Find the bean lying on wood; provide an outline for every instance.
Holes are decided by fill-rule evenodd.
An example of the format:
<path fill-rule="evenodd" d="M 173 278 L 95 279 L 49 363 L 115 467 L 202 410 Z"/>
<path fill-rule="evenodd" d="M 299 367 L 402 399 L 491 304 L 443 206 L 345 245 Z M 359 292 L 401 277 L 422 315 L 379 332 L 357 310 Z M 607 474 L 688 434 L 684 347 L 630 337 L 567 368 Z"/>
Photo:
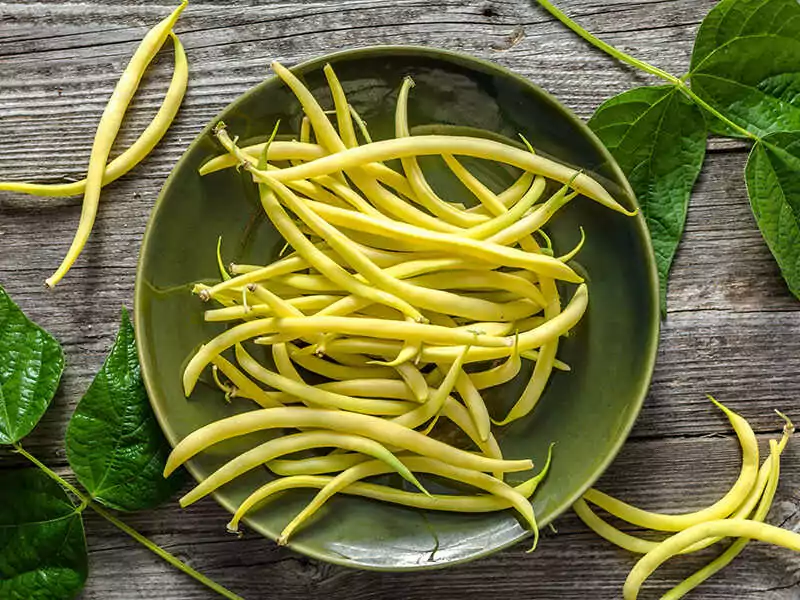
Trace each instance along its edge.
<path fill-rule="evenodd" d="M 103 180 L 106 175 L 108 156 L 119 132 L 124 116 L 144 74 L 145 70 L 169 36 L 176 21 L 188 2 L 184 0 L 180 6 L 148 32 L 138 47 L 116 86 L 99 122 L 90 156 L 84 191 L 84 199 L 79 224 L 73 241 L 58 269 L 46 281 L 47 286 L 54 287 L 67 273 L 82 251 L 91 232 L 97 212 Z M 165 100 L 175 105 L 168 108 L 167 113 L 173 117 L 182 100 L 183 93 Z M 176 58 L 180 51 L 176 44 Z"/>
<path fill-rule="evenodd" d="M 779 441 L 770 440 L 770 454 L 762 465 L 758 468 L 758 449 L 755 436 L 747 421 L 709 396 L 712 402 L 724 412 L 734 428 L 742 450 L 742 468 L 736 482 L 721 499 L 707 508 L 691 513 L 668 515 L 641 510 L 595 490 L 589 490 L 572 507 L 583 522 L 600 536 L 618 546 L 635 553 L 644 554 L 628 576 L 623 591 L 624 600 L 635 600 L 644 581 L 659 565 L 675 555 L 696 552 L 716 543 L 725 537 L 740 536 L 721 555 L 663 595 L 661 600 L 678 600 L 730 563 L 744 548 L 752 538 L 780 545 L 800 551 L 800 546 L 791 538 L 796 534 L 763 523 L 772 505 L 780 472 L 780 457 L 794 431 L 794 425 L 786 416 L 778 412 L 785 422 L 783 434 Z M 605 509 L 609 513 L 638 526 L 657 530 L 679 532 L 661 541 L 651 541 L 621 531 L 596 514 L 589 506 L 590 502 Z"/>

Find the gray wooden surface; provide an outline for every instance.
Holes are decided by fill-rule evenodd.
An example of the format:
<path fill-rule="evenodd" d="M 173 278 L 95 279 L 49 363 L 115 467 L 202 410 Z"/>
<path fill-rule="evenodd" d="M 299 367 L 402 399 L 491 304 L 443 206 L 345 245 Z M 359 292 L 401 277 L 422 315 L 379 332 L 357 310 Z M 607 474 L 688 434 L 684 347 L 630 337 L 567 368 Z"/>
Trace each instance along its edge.
<path fill-rule="evenodd" d="M 93 236 L 78 264 L 54 293 L 41 286 L 65 252 L 81 207 L 76 199 L 39 199 L 7 194 L 0 195 L 0 282 L 27 312 L 63 341 L 69 364 L 53 407 L 25 445 L 50 465 L 64 468 L 63 436 L 66 420 L 112 342 L 120 306 L 131 304 L 139 242 L 151 207 L 168 171 L 202 126 L 229 102 L 262 79 L 270 58 L 290 65 L 329 51 L 375 44 L 423 44 L 467 52 L 511 68 L 545 88 L 585 119 L 603 99 L 651 79 L 599 54 L 527 0 L 284 0 L 276 2 L 193 0 L 177 26 L 192 65 L 190 90 L 176 123 L 155 152 L 132 173 L 106 189 Z M 714 139 L 691 205 L 685 237 L 674 268 L 656 372 L 647 402 L 629 442 L 598 487 L 654 509 L 673 510 L 700 507 L 721 496 L 736 476 L 740 454 L 725 421 L 703 397 L 709 391 L 751 420 L 763 444 L 780 429 L 773 407 L 800 417 L 800 303 L 789 295 L 751 217 L 742 177 L 747 148 L 737 142 Z M 252 535 L 237 541 L 224 533 L 224 512 L 208 500 L 184 512 L 173 505 L 126 518 L 132 525 L 186 561 L 248 599 L 458 599 L 462 598 L 615 599 L 635 559 L 592 535 L 572 514 L 563 515 L 532 556 L 521 546 L 459 568 L 421 574 L 377 574 L 341 569 L 307 559 Z M 82 176 L 97 121 L 118 76 L 146 28 L 171 10 L 172 2 L 23 0 L 0 3 L 0 179 L 55 181 Z M 679 75 L 686 70 L 696 28 L 713 0 L 564 0 L 563 7 L 590 29 L 625 50 Z M 92 572 L 82 599 L 206 599 L 214 595 L 173 569 L 89 512 L 86 519 Z M 800 556 L 754 543 L 734 565 L 693 594 L 694 599 L 800 599 Z M 771 522 L 800 531 L 800 450 L 789 446 Z M 148 74 L 119 143 L 129 144 L 158 105 L 172 66 L 168 52 Z M 695 569 L 714 552 L 668 564 L 653 580 L 645 597 L 652 597 Z M 21 465 L 17 457 L 0 452 L 0 469 Z"/>

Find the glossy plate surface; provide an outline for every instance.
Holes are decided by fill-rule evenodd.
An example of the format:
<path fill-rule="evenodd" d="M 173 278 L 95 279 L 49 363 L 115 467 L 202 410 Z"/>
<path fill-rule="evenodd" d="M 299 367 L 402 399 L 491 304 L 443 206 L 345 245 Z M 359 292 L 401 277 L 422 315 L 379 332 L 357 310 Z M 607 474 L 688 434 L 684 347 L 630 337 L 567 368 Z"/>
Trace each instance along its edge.
<path fill-rule="evenodd" d="M 642 216 L 628 218 L 580 197 L 560 213 L 549 228 L 558 255 L 570 250 L 579 239 L 579 224 L 585 228 L 588 240 L 577 260 L 588 275 L 590 298 L 588 314 L 561 346 L 559 357 L 573 367 L 570 373 L 556 371 L 535 413 L 498 433 L 506 457 L 531 457 L 541 467 L 550 442 L 556 442 L 552 472 L 535 496 L 534 507 L 542 526 L 561 513 L 603 472 L 622 445 L 640 409 L 649 384 L 658 340 L 658 291 L 651 247 Z M 197 167 L 221 152 L 209 130 L 216 120 L 195 141 L 171 173 L 156 204 L 142 245 L 136 292 L 136 323 L 140 356 L 150 398 L 166 436 L 173 444 L 203 424 L 252 407 L 241 400 L 227 405 L 218 389 L 200 383 L 190 399 L 183 398 L 181 370 L 196 348 L 224 328 L 203 322 L 204 304 L 190 294 L 191 283 L 216 279 L 215 245 L 221 234 L 225 261 L 266 264 L 275 258 L 284 243 L 263 216 L 254 185 L 233 169 L 200 178 Z M 294 69 L 327 109 L 332 106 L 321 68 L 330 61 L 342 81 L 349 100 L 366 121 L 375 140 L 393 136 L 394 102 L 403 77 L 410 74 L 417 83 L 410 96 L 409 115 L 413 134 L 432 130 L 428 125 L 449 125 L 493 132 L 514 141 L 521 132 L 541 152 L 596 176 L 625 205 L 632 206 L 632 192 L 615 162 L 581 121 L 530 82 L 489 62 L 428 48 L 384 47 L 343 52 L 308 62 Z M 335 497 L 313 521 L 297 532 L 289 546 L 307 555 L 348 566 L 371 569 L 408 570 L 439 567 L 484 556 L 529 535 L 510 511 L 491 514 L 455 514 L 418 511 L 354 497 Z M 273 76 L 238 99 L 219 115 L 242 143 L 264 139 L 279 118 L 282 133 L 299 132 L 301 110 L 290 91 Z M 245 526 L 273 539 L 312 495 L 312 491 L 286 493 L 251 515 Z M 219 445 L 190 462 L 189 470 L 200 481 L 253 439 L 248 439 Z M 230 511 L 269 476 L 266 470 L 257 470 L 224 487 L 215 498 Z M 522 377 L 487 394 L 494 416 L 504 415 L 525 384 Z M 487 183 L 499 190 L 513 181 L 514 172 L 471 162 Z M 441 191 L 462 199 L 464 194 L 433 160 L 425 161 Z M 516 473 L 508 478 L 513 485 L 524 478 Z"/>

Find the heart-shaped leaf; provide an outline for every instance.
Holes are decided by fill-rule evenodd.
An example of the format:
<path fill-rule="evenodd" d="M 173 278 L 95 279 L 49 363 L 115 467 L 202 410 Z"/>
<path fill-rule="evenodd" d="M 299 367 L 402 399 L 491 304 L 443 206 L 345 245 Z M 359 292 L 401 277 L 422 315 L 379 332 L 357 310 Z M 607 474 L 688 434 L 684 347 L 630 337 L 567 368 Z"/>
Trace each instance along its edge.
<path fill-rule="evenodd" d="M 672 86 L 636 88 L 609 99 L 600 106 L 590 120 L 589 125 L 608 148 L 626 175 L 636 195 L 650 232 L 659 273 L 662 314 L 666 309 L 666 292 L 669 270 L 684 228 L 689 198 L 704 161 L 706 142 L 706 128 L 703 116 L 699 109 Z"/>
<path fill-rule="evenodd" d="M 13 444 L 28 435 L 45 413 L 57 389 L 64 366 L 64 356 L 61 346 L 50 334 L 27 318 L 0 286 L 0 444 Z"/>
<path fill-rule="evenodd" d="M 127 511 L 141 510 L 154 507 L 168 499 L 176 490 L 180 482 L 180 476 L 163 479 L 163 472 L 169 448 L 152 411 L 141 376 L 133 330 L 127 311 L 123 309 L 121 325 L 114 345 L 103 366 L 77 407 L 70 421 L 67 432 L 67 454 L 69 462 L 79 481 L 96 500 L 115 509 Z"/>
<path fill-rule="evenodd" d="M 760 230 L 778 264 L 791 292 L 800 299 L 800 132 L 779 132 L 767 136 L 752 148 L 745 170 L 746 182 L 752 208 Z"/>
<path fill-rule="evenodd" d="M 75 597 L 82 588 L 88 574 L 87 553 L 82 517 L 71 500 L 59 485 L 37 468 L 0 473 L 0 598 L 11 600 L 67 600 Z"/>
<path fill-rule="evenodd" d="M 697 35 L 691 61 L 691 81 L 693 90 L 702 98 L 737 124 L 759 135 L 765 135 L 771 132 L 800 129 L 800 4 L 795 0 L 723 0 L 706 16 Z M 726 135 L 742 135 L 712 118 L 712 131 Z"/>
<path fill-rule="evenodd" d="M 696 36 L 692 56 L 692 70 L 717 49 L 736 38 L 761 34 L 773 34 L 800 40 L 800 7 L 796 0 L 722 0 L 716 4 L 703 20 Z"/>

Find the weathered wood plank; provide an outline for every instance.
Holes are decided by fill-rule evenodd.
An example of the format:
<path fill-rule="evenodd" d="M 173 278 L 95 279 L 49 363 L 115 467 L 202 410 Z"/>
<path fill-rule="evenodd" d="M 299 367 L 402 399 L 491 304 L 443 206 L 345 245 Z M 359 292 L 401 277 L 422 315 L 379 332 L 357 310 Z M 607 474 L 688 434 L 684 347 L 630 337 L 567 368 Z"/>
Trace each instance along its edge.
<path fill-rule="evenodd" d="M 466 4 L 451 0 L 392 0 L 286 1 L 271 4 L 193 0 L 177 28 L 190 56 L 192 86 L 177 122 L 155 152 L 135 171 L 107 189 L 92 241 L 70 277 L 53 293 L 40 285 L 61 258 L 79 213 L 78 201 L 0 196 L 0 283 L 38 320 L 65 344 L 69 366 L 53 407 L 26 445 L 53 465 L 65 465 L 62 441 L 66 419 L 111 345 L 121 304 L 131 305 L 138 245 L 151 207 L 168 171 L 202 126 L 234 98 L 263 79 L 267 62 L 277 58 L 290 65 L 330 51 L 373 44 L 416 43 L 463 51 L 498 62 L 540 84 L 585 119 L 603 99 L 636 85 L 658 83 L 600 54 L 560 26 L 528 0 L 488 0 Z M 703 397 L 709 391 L 745 415 L 761 433 L 778 431 L 773 407 L 792 411 L 800 390 L 800 308 L 784 286 L 751 216 L 741 176 L 746 145 L 715 140 L 695 195 L 670 286 L 670 313 L 664 325 L 659 361 L 649 399 L 629 443 L 600 483 L 601 488 L 654 509 L 676 510 L 702 506 L 719 497 L 737 474 L 738 450 L 725 421 Z M 334 568 L 282 550 L 252 535 L 238 541 L 224 534 L 225 514 L 209 500 L 185 512 L 174 506 L 131 516 L 128 521 L 159 543 L 245 597 L 383 599 L 494 597 L 617 599 L 632 558 L 593 536 L 570 514 L 558 521 L 558 535 L 548 535 L 532 557 L 521 546 L 464 567 L 421 575 L 372 574 Z M 96 122 L 119 75 L 144 30 L 173 7 L 173 3 L 36 1 L 0 3 L 0 178 L 51 180 L 79 178 L 84 171 Z M 679 75 L 687 69 L 695 27 L 713 4 L 712 0 L 609 1 L 570 0 L 563 7 L 589 29 L 623 49 Z M 83 599 L 210 598 L 214 595 L 173 570 L 96 517 L 87 515 L 93 574 Z M 747 598 L 782 600 L 799 597 L 800 560 L 785 552 L 756 545 L 732 568 L 693 595 L 699 599 Z M 171 70 L 171 53 L 164 52 L 144 81 L 119 144 L 131 142 L 158 106 Z M 772 521 L 800 531 L 800 459 L 790 446 Z M 659 592 L 701 564 L 697 558 L 668 564 L 652 588 Z M 3 468 L 22 463 L 4 451 L 0 456 Z M 119 566 L 137 565 L 135 574 Z M 716 432 L 725 438 L 699 437 Z"/>
<path fill-rule="evenodd" d="M 590 597 L 599 600 L 619 599 L 622 582 L 636 558 L 595 537 L 570 513 L 556 522 L 558 534 L 548 531 L 534 555 L 525 554 L 525 543 L 497 555 L 465 566 L 427 574 L 375 574 L 334 567 L 305 559 L 250 534 L 239 541 L 223 531 L 228 516 L 209 500 L 184 511 L 173 506 L 126 517 L 126 521 L 181 558 L 247 598 L 324 598 L 358 600 L 385 598 L 401 600 L 495 596 L 556 599 Z M 737 476 L 740 457 L 736 439 L 728 436 L 686 439 L 634 441 L 626 445 L 615 463 L 599 482 L 597 487 L 646 508 L 674 512 L 701 508 L 719 499 Z M 159 560 L 91 513 L 86 514 L 93 573 L 83 599 L 209 599 L 214 596 L 188 578 L 168 570 Z M 733 567 L 708 583 L 693 597 L 711 600 L 742 598 L 785 600 L 795 598 L 800 579 L 800 557 L 753 543 Z M 783 459 L 781 484 L 769 522 L 800 531 L 800 451 L 791 443 Z M 713 549 L 696 556 L 684 557 L 667 564 L 648 587 L 648 598 L 667 589 L 717 555 Z M 120 563 L 137 565 L 136 575 L 120 576 Z M 761 436 L 761 450 L 766 451 L 766 436 Z"/>

